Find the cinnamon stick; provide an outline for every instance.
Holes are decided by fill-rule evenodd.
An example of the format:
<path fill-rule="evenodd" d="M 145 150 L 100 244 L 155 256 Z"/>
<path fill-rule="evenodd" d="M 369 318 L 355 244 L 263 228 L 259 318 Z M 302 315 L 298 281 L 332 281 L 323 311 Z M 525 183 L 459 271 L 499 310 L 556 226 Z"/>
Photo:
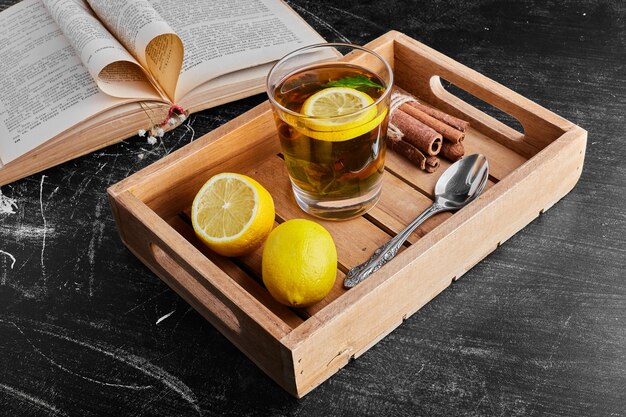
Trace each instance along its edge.
<path fill-rule="evenodd" d="M 388 135 L 386 142 L 389 149 L 400 154 L 415 165 L 422 170 L 426 170 L 426 156 L 418 149 L 409 143 L 404 141 L 400 139 L 394 139 Z"/>
<path fill-rule="evenodd" d="M 436 156 L 431 156 L 426 158 L 425 165 L 425 171 L 428 173 L 433 173 L 439 168 L 440 164 L 440 159 Z"/>
<path fill-rule="evenodd" d="M 465 138 L 465 133 L 429 115 L 420 109 L 413 106 L 414 102 L 409 102 L 400 106 L 400 110 L 413 117 L 441 134 L 444 138 L 456 143 L 461 141 Z"/>
<path fill-rule="evenodd" d="M 469 127 L 470 123 L 464 120 L 460 119 L 436 109 L 425 105 L 418 102 L 410 102 L 409 104 L 413 107 L 418 109 L 430 116 L 453 127 L 461 132 L 465 132 L 468 127 Z"/>
<path fill-rule="evenodd" d="M 463 157 L 465 152 L 463 142 L 454 143 L 444 139 L 442 146 L 440 154 L 447 159 L 453 162 L 457 161 Z"/>
<path fill-rule="evenodd" d="M 430 127 L 416 119 L 400 109 L 396 109 L 393 113 L 391 122 L 405 135 L 401 138 L 421 151 L 428 155 L 435 155 L 440 151 L 442 140 L 442 135 Z"/>
<path fill-rule="evenodd" d="M 440 164 L 440 160 L 435 156 L 425 156 L 420 150 L 404 140 L 399 139 L 395 139 L 387 135 L 387 140 L 386 142 L 389 149 L 400 154 L 419 168 L 428 173 L 432 173 L 436 171 Z"/>

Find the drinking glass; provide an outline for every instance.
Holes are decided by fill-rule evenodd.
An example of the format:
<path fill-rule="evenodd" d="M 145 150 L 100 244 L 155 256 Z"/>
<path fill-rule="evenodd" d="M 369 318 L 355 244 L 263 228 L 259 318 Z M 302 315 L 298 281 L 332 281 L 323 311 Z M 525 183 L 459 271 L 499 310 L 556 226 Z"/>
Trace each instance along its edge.
<path fill-rule="evenodd" d="M 296 202 L 305 212 L 324 219 L 341 220 L 361 215 L 374 206 L 380 195 L 386 148 L 385 139 L 387 131 L 390 95 L 393 83 L 393 72 L 386 60 L 375 52 L 357 45 L 328 43 L 304 47 L 287 55 L 275 64 L 268 74 L 267 89 L 274 115 L 282 150 Z"/>

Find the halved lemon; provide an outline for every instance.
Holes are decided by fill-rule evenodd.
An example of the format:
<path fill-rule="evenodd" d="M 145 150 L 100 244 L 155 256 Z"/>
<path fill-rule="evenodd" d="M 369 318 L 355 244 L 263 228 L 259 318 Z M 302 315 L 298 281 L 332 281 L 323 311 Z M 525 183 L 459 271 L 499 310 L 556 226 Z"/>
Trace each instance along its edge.
<path fill-rule="evenodd" d="M 275 212 L 273 200 L 269 193 L 263 186 L 253 179 L 244 175 L 233 173 L 221 173 L 212 177 L 204 184 L 195 197 L 192 205 L 191 218 L 193 227 L 196 234 L 207 246 L 216 252 L 225 256 L 240 256 L 250 253 L 261 246 L 271 231 L 274 224 Z"/>
<path fill-rule="evenodd" d="M 363 110 L 375 102 L 368 94 L 349 87 L 331 87 L 319 91 L 309 97 L 303 104 L 301 113 L 312 118 L 305 121 L 304 126 L 295 126 L 296 130 L 310 137 L 326 141 L 345 141 L 356 137 L 368 132 L 380 124 L 386 116 L 386 110 L 378 114 L 378 109 L 374 105 L 367 110 Z"/>

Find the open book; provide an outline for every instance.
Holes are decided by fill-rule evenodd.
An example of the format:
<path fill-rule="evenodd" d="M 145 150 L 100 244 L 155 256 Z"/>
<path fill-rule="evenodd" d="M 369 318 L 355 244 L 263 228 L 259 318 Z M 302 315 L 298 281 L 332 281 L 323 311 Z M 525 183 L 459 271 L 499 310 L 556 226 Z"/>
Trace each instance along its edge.
<path fill-rule="evenodd" d="M 170 118 L 172 109 L 187 114 L 262 92 L 266 75 L 272 63 L 288 52 L 303 46 L 324 41 L 313 29 L 281 0 L 25 0 L 0 13 L 0 186 L 7 183 L 119 141 L 166 120 L 173 124 L 184 118 Z"/>

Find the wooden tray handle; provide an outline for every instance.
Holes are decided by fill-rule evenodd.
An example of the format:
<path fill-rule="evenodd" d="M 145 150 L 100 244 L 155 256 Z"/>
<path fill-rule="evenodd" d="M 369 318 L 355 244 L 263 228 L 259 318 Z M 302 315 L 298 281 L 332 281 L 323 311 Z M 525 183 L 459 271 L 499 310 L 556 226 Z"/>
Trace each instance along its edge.
<path fill-rule="evenodd" d="M 230 332 L 237 333 L 241 333 L 241 327 L 239 321 L 231 309 L 227 304 L 231 300 L 223 300 L 223 296 L 214 288 L 210 285 L 207 285 L 208 281 L 202 277 L 189 265 L 181 260 L 176 260 L 156 243 L 150 243 L 150 249 L 153 257 L 156 263 L 164 270 L 175 279 L 166 279 L 166 282 L 171 286 L 198 311 L 205 315 L 203 310 L 207 310 L 219 320 L 216 324 L 212 318 L 206 317 L 218 328 L 226 327 Z M 206 281 L 205 286 L 199 283 L 203 281 Z M 209 291 L 210 287 L 214 291 Z"/>
<path fill-rule="evenodd" d="M 394 51 L 396 81 L 399 86 L 435 106 L 449 113 L 470 121 L 472 127 L 510 148 L 530 158 L 574 126 L 571 122 L 566 120 L 502 85 L 421 43 L 403 34 L 397 34 Z M 476 108 L 447 91 L 441 84 L 441 77 L 461 89 L 518 120 L 524 131 L 519 132 Z"/>

